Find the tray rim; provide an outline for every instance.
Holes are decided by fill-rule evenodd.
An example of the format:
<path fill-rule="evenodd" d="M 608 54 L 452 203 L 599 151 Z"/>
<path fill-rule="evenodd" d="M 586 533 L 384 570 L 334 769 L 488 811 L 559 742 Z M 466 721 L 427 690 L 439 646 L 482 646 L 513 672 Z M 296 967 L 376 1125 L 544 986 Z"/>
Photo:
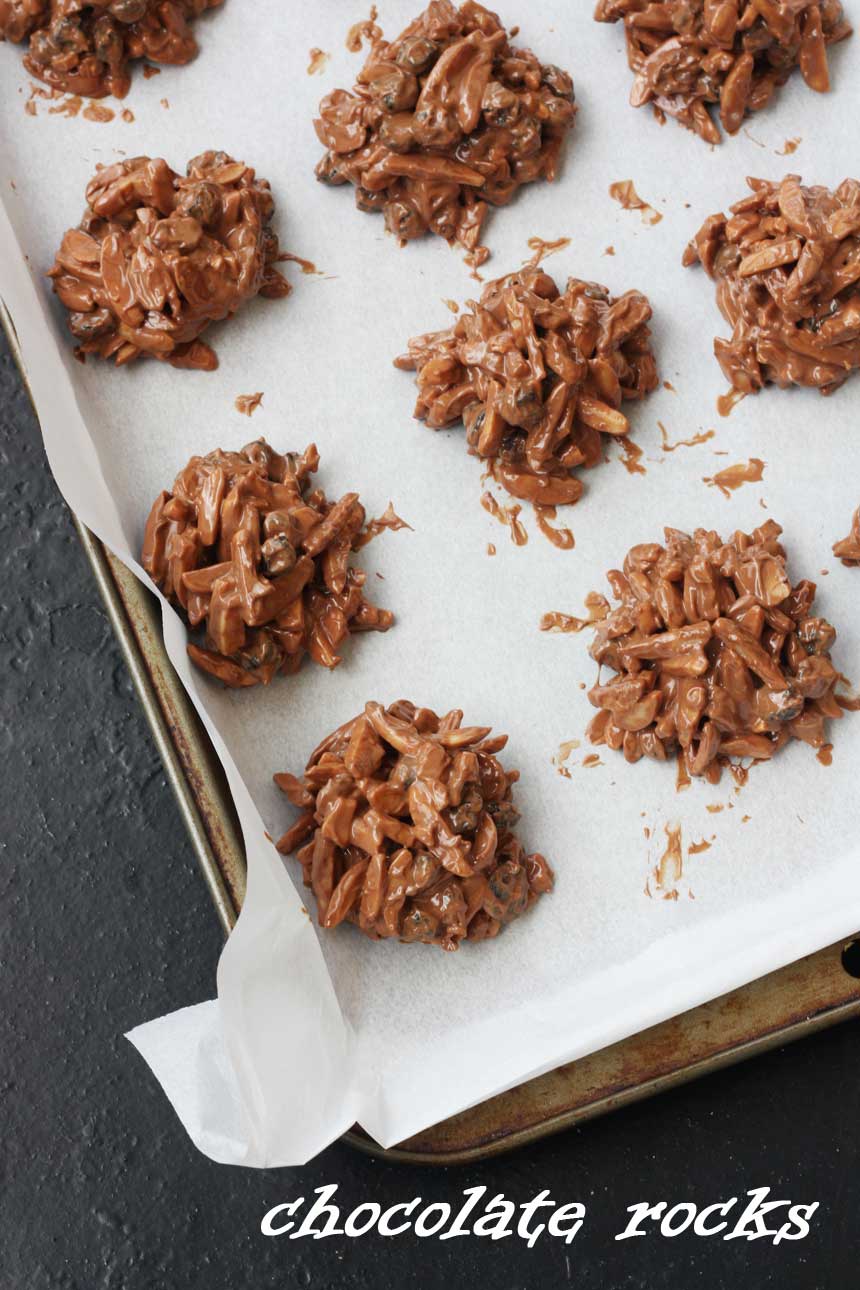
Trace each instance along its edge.
<path fill-rule="evenodd" d="M 161 636 L 157 600 L 73 513 L 72 518 L 156 745 L 209 894 L 226 937 L 235 925 L 244 890 L 245 860 L 241 836 L 222 771 L 204 729 L 169 660 Z M 394 1162 L 440 1166 L 475 1163 L 531 1143 L 853 1017 L 860 1016 L 860 982 L 849 988 L 846 972 L 840 989 L 832 989 L 827 1000 L 798 1018 L 785 1000 L 787 1012 L 757 1035 L 740 1038 L 715 1051 L 667 1070 L 653 1070 L 645 1076 L 520 1128 L 503 1129 L 471 1146 L 433 1150 L 409 1145 L 431 1136 L 436 1125 L 403 1144 L 384 1149 L 357 1128 L 343 1134 L 341 1140 L 369 1155 Z M 551 1078 L 588 1062 L 597 1063 L 606 1053 L 641 1048 L 645 1038 L 672 1027 L 690 1026 L 731 998 L 742 1012 L 745 1001 L 762 992 L 779 995 L 781 987 L 801 966 L 809 983 L 825 979 L 842 942 L 752 982 L 727 996 L 704 1004 L 597 1053 L 518 1086 L 443 1123 L 449 1126 Z M 0 320 L 38 421 L 11 316 L 0 298 Z"/>

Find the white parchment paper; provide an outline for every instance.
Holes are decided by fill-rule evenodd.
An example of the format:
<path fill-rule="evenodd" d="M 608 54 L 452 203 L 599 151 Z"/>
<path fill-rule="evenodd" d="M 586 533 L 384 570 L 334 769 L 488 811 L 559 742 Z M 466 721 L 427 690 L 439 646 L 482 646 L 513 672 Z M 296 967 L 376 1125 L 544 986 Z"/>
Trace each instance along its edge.
<path fill-rule="evenodd" d="M 680 269 L 681 250 L 704 216 L 741 197 L 746 173 L 775 178 L 791 169 L 828 186 L 855 172 L 860 42 L 832 50 L 833 94 L 817 98 L 795 78 L 775 104 L 719 150 L 631 108 L 621 29 L 592 23 L 590 1 L 506 4 L 502 17 L 521 26 L 520 42 L 573 72 L 581 112 L 556 186 L 534 185 L 487 221 L 488 276 L 513 270 L 528 256 L 528 237 L 572 239 L 546 266 L 559 280 L 571 274 L 650 295 L 661 375 L 671 383 L 631 413 L 647 474 L 630 476 L 617 458 L 588 474 L 585 499 L 566 513 L 577 548 L 557 552 L 525 517 L 531 541 L 520 549 L 480 506 L 480 465 L 466 454 L 461 430 L 433 434 L 412 420 L 413 378 L 390 367 L 409 335 L 451 323 L 445 299 L 464 300 L 479 291 L 457 253 L 435 238 L 399 250 L 376 217 L 355 211 L 351 191 L 317 185 L 312 113 L 325 90 L 351 84 L 360 60 L 344 49 L 346 28 L 364 14 L 336 0 L 232 0 L 198 24 L 202 52 L 195 64 L 145 81 L 138 72 L 127 104 L 136 119 L 101 124 L 23 108 L 30 89 L 16 48 L 0 45 L 0 292 L 14 318 L 53 470 L 72 508 L 134 569 L 150 502 L 192 455 L 264 436 L 281 450 L 316 441 L 323 457 L 319 479 L 331 496 L 356 487 L 373 515 L 391 500 L 415 530 L 385 535 L 361 554 L 375 598 L 398 615 L 391 633 L 356 638 L 334 675 L 310 666 L 268 688 L 230 694 L 188 667 L 181 622 L 164 607 L 167 649 L 222 755 L 242 822 L 250 865 L 246 906 L 218 966 L 218 999 L 142 1026 L 132 1034 L 199 1148 L 217 1160 L 261 1166 L 303 1162 L 357 1120 L 382 1144 L 391 1144 L 494 1093 L 724 992 L 855 930 L 860 923 L 857 775 L 860 718 L 835 727 L 832 768 L 800 744 L 753 773 L 743 792 L 697 784 L 677 795 L 674 769 L 603 752 L 600 766 L 583 768 L 586 746 L 570 754 L 568 779 L 553 764 L 560 742 L 582 737 L 591 712 L 582 683 L 593 679 L 586 637 L 540 634 L 545 610 L 576 611 L 633 543 L 660 538 L 663 526 L 750 528 L 772 515 L 786 527 L 792 575 L 818 578 L 818 609 L 839 628 L 835 663 L 857 679 L 860 573 L 841 567 L 829 551 L 860 499 L 856 460 L 859 383 L 824 401 L 816 393 L 767 391 L 720 420 L 714 402 L 725 387 L 710 347 L 722 327 L 705 273 Z M 430 948 L 371 943 L 350 927 L 320 936 L 304 910 L 294 862 L 281 860 L 269 842 L 293 817 L 271 773 L 300 767 L 319 738 L 373 699 L 407 698 L 510 733 L 506 762 L 523 770 L 517 794 L 526 846 L 544 851 L 557 868 L 557 891 L 496 940 L 449 956 Z M 256 302 L 211 335 L 221 361 L 216 374 L 182 373 L 150 361 L 125 370 L 75 362 L 63 317 L 43 277 L 65 228 L 78 220 L 94 164 L 141 153 L 165 156 L 176 169 L 208 146 L 230 150 L 272 181 L 282 246 L 312 260 L 323 273 L 308 277 L 288 266 L 296 290 L 286 302 Z M 682 823 L 685 844 L 710 839 L 711 849 L 688 856 L 677 900 L 644 891 L 670 822 Z M 702 478 L 753 455 L 767 461 L 763 479 L 726 499 Z M 609 199 L 608 185 L 628 177 L 664 217 L 653 228 Z M 380 22 L 393 34 L 415 14 L 417 0 L 382 0 Z M 698 447 L 662 452 L 658 420 L 673 442 L 713 427 L 717 436 Z M 261 390 L 265 400 L 251 422 L 234 411 L 235 395 Z M 311 46 L 332 54 L 322 77 L 306 74 Z M 777 154 L 792 138 L 802 140 L 791 158 Z"/>

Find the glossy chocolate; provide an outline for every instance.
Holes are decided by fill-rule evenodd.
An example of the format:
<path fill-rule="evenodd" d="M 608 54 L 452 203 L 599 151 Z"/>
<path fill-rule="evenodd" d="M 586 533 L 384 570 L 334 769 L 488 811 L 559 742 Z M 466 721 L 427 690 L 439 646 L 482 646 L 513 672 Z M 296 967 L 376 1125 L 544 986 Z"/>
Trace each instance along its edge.
<path fill-rule="evenodd" d="M 526 854 L 514 831 L 520 815 L 512 802 L 512 786 L 520 775 L 503 769 L 495 754 L 507 744 L 507 736 L 492 736 L 489 727 L 462 727 L 463 712 L 454 710 L 441 717 L 402 699 L 388 707 L 368 702 L 363 713 L 328 736 L 312 754 L 301 779 L 289 773 L 275 775 L 275 782 L 303 814 L 276 845 L 284 854 L 297 850 L 306 885 L 314 891 L 319 923 L 330 930 L 347 919 L 373 939 L 395 938 L 457 950 L 461 941 L 490 939 L 553 887 L 553 872 L 542 854 Z"/>

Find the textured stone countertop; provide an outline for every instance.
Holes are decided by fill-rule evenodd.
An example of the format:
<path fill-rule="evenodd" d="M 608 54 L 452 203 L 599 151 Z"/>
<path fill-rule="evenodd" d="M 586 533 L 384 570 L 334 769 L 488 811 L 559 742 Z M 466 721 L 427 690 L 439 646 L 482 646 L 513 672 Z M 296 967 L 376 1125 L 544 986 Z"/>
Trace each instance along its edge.
<path fill-rule="evenodd" d="M 691 1287 L 798 1290 L 856 1288 L 860 1129 L 860 1026 L 851 1023 L 486 1165 L 437 1171 L 390 1166 L 336 1145 L 306 1168 L 259 1173 L 216 1166 L 195 1152 L 148 1071 L 121 1034 L 134 1023 L 212 995 L 221 935 L 160 764 L 67 513 L 47 468 L 38 431 L 10 355 L 0 340 L 0 1044 L 0 1290 L 288 1290 L 293 1287 L 381 1290 L 390 1287 L 591 1287 L 595 1290 L 687 1290 Z M 521 1240 L 333 1239 L 315 1242 L 265 1239 L 258 1226 L 268 1208 L 334 1182 L 347 1211 L 363 1201 L 459 1200 L 464 1188 L 481 1184 L 520 1203 L 547 1187 L 558 1201 L 585 1201 L 589 1220 L 572 1245 L 543 1238 L 531 1249 Z M 680 1237 L 614 1241 L 630 1205 L 643 1200 L 715 1202 L 765 1184 L 779 1197 L 821 1202 L 808 1239 L 780 1244 Z"/>

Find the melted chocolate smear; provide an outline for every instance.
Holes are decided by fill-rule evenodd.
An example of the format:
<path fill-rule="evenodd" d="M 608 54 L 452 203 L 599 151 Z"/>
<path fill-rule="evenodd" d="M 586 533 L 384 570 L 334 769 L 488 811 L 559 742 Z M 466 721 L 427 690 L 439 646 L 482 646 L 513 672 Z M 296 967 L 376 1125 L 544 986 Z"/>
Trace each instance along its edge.
<path fill-rule="evenodd" d="M 481 504 L 485 510 L 502 524 L 507 522 L 502 509 L 496 499 L 489 491 L 485 491 L 481 497 Z"/>
<path fill-rule="evenodd" d="M 67 95 L 62 101 L 49 109 L 49 114 L 59 114 L 64 116 L 69 119 L 77 117 L 82 110 L 83 102 L 79 95 Z"/>
<path fill-rule="evenodd" d="M 538 628 L 543 632 L 578 633 L 589 625 L 588 620 L 554 611 L 543 614 Z"/>
<path fill-rule="evenodd" d="M 677 449 L 683 447 L 693 447 L 709 441 L 715 436 L 715 431 L 711 429 L 697 434 L 691 438 L 670 443 L 668 439 L 668 433 L 663 423 L 658 421 L 658 427 L 660 431 L 663 451 L 667 453 L 673 452 Z M 668 388 L 673 389 L 668 383 L 664 383 Z"/>
<path fill-rule="evenodd" d="M 680 825 L 667 825 L 663 826 L 666 838 L 666 847 L 656 864 L 654 871 L 654 877 L 657 889 L 664 900 L 678 900 L 678 885 L 683 876 L 682 829 Z"/>
<path fill-rule="evenodd" d="M 565 778 L 572 778 L 571 773 L 566 764 L 568 759 L 573 751 L 577 750 L 581 745 L 579 739 L 571 739 L 560 744 L 557 755 L 552 759 L 552 763 L 556 768 L 558 774 Z"/>
<path fill-rule="evenodd" d="M 375 24 L 379 14 L 375 4 L 371 6 L 369 18 L 357 22 L 351 26 L 348 32 L 345 43 L 348 51 L 354 53 L 360 53 L 364 39 L 370 42 L 382 36 L 382 30 Z"/>
<path fill-rule="evenodd" d="M 489 248 L 481 246 L 474 251 L 467 252 L 464 258 L 464 264 L 471 269 L 469 277 L 478 282 L 484 283 L 485 279 L 477 270 L 489 257 Z"/>
<path fill-rule="evenodd" d="M 522 508 L 520 504 L 501 506 L 495 497 L 486 490 L 481 496 L 481 506 L 504 526 L 509 528 L 513 543 L 518 546 L 524 546 L 528 541 L 528 534 L 519 518 Z"/>
<path fill-rule="evenodd" d="M 736 405 L 746 397 L 746 393 L 733 388 L 717 398 L 716 407 L 719 415 L 723 417 L 728 417 Z"/>
<path fill-rule="evenodd" d="M 745 767 L 738 763 L 725 760 L 722 764 L 726 765 L 735 783 L 736 787 L 735 792 L 739 791 L 748 783 L 750 767 Z"/>
<path fill-rule="evenodd" d="M 540 630 L 567 633 L 577 633 L 588 627 L 592 627 L 605 620 L 611 611 L 611 606 L 605 597 L 596 592 L 589 592 L 585 598 L 585 605 L 588 612 L 588 618 L 580 618 L 555 611 L 544 614 L 540 621 Z"/>
<path fill-rule="evenodd" d="M 637 210 L 641 212 L 643 223 L 648 226 L 654 226 L 662 220 L 663 215 L 638 195 L 631 179 L 613 183 L 609 187 L 609 195 L 621 205 L 624 210 Z"/>
<path fill-rule="evenodd" d="M 330 57 L 327 52 L 317 47 L 313 47 L 309 52 L 309 63 L 307 69 L 307 75 L 316 75 L 322 73 Z"/>
<path fill-rule="evenodd" d="M 57 88 L 47 89 L 31 84 L 30 96 L 24 105 L 27 115 L 37 116 L 37 100 L 48 100 L 55 104 L 47 110 L 53 115 L 61 115 L 69 119 L 81 116 L 88 121 L 96 123 L 109 123 L 115 119 L 116 112 L 103 104 L 90 100 L 84 107 L 84 99 L 79 95 L 69 94 Z M 127 109 L 121 114 L 124 120 L 134 120 L 133 114 Z"/>
<path fill-rule="evenodd" d="M 236 397 L 234 405 L 237 412 L 250 417 L 261 404 L 263 399 L 263 391 L 250 394 L 240 395 Z"/>
<path fill-rule="evenodd" d="M 388 507 L 382 515 L 369 521 L 362 532 L 353 544 L 353 550 L 358 550 L 365 546 L 377 536 L 386 530 L 397 531 L 404 529 L 414 531 L 411 525 L 400 517 L 394 510 L 393 502 L 389 501 Z"/>
<path fill-rule="evenodd" d="M 642 448 L 627 437 L 622 437 L 619 442 L 622 454 L 622 463 L 629 474 L 647 474 L 647 470 L 641 463 L 643 452 Z"/>
<path fill-rule="evenodd" d="M 315 264 L 311 261 L 291 252 L 282 252 L 277 258 L 278 262 L 289 262 L 296 263 L 300 268 L 302 273 L 306 275 L 324 276 L 324 271 L 318 269 Z"/>
<path fill-rule="evenodd" d="M 522 546 L 528 543 L 528 533 L 518 518 L 521 508 L 518 504 L 509 508 L 510 516 L 510 525 L 512 541 L 518 546 Z"/>
<path fill-rule="evenodd" d="M 751 458 L 748 462 L 737 463 L 718 472 L 712 477 L 703 477 L 703 481 L 709 486 L 717 487 L 726 497 L 746 483 L 761 481 L 766 463 L 756 458 Z"/>
<path fill-rule="evenodd" d="M 546 258 L 569 246 L 571 242 L 570 237 L 563 237 L 550 241 L 535 236 L 529 238 L 527 244 L 533 255 L 526 263 L 532 266 L 536 267 Z"/>
<path fill-rule="evenodd" d="M 57 91 L 52 92 L 34 84 L 31 81 L 29 97 L 23 106 L 26 114 L 32 116 L 37 116 L 37 100 L 42 99 L 49 99 L 56 98 L 58 93 Z"/>
<path fill-rule="evenodd" d="M 107 123 L 114 120 L 115 113 L 112 109 L 98 103 L 90 102 L 83 111 L 83 117 L 90 121 L 100 123 Z"/>
<path fill-rule="evenodd" d="M 533 507 L 538 528 L 541 532 L 556 548 L 566 550 L 573 549 L 575 545 L 575 539 L 571 530 L 565 527 L 559 528 L 553 528 L 549 521 L 555 519 L 557 515 L 557 508 L 553 506 L 545 506 L 535 503 Z"/>

